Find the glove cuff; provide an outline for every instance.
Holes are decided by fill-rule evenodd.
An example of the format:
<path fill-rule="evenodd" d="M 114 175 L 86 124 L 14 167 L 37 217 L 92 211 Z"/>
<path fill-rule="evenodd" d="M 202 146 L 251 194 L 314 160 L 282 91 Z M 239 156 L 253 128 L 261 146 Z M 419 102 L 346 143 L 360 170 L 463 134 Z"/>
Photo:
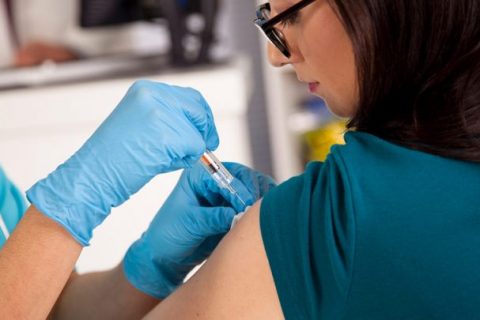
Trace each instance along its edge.
<path fill-rule="evenodd" d="M 110 206 L 106 206 L 98 197 L 92 197 L 92 192 L 89 187 L 89 183 L 73 175 L 66 179 L 63 177 L 70 172 L 62 173 L 63 168 L 59 168 L 46 178 L 39 181 L 28 190 L 26 194 L 27 198 L 41 213 L 57 222 L 61 225 L 83 246 L 88 246 L 92 235 L 93 229 L 103 221 L 110 211 Z M 83 198 L 81 201 L 77 198 Z"/>

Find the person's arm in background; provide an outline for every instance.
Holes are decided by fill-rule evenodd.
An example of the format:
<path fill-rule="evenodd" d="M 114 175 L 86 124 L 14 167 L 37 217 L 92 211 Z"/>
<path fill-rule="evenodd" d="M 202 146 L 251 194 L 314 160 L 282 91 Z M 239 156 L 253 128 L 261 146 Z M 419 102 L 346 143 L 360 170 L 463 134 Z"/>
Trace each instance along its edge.
<path fill-rule="evenodd" d="M 58 2 L 47 1 L 15 0 L 7 0 L 7 20 L 9 23 L 9 35 L 12 40 L 12 48 L 13 50 L 9 65 L 16 67 L 25 67 L 37 65 L 47 61 L 60 62 L 64 62 L 78 59 L 78 55 L 65 41 L 68 19 L 65 17 L 74 17 L 72 10 L 73 10 L 74 3 L 70 1 Z M 54 12 L 62 12 L 53 19 L 51 17 Z"/>
<path fill-rule="evenodd" d="M 51 61 L 57 63 L 68 62 L 79 58 L 77 54 L 71 49 L 61 44 L 50 43 L 46 41 L 33 41 L 25 44 L 18 48 L 15 53 L 14 62 L 14 67 L 26 67 L 39 65 L 46 61 Z"/>
<path fill-rule="evenodd" d="M 17 66 L 27 66 L 41 63 L 46 60 L 61 62 L 76 59 L 84 59 L 129 53 L 136 53 L 140 50 L 156 51 L 160 49 L 163 54 L 168 48 L 151 43 L 150 39 L 160 37 L 160 43 L 163 43 L 162 35 L 158 33 L 158 29 L 147 25 L 141 27 L 127 24 L 106 28 L 85 28 L 80 25 L 81 6 L 78 1 L 38 0 L 11 0 L 13 7 L 15 24 L 18 37 L 17 52 L 13 59 Z"/>
<path fill-rule="evenodd" d="M 260 202 L 257 202 L 224 238 L 208 260 L 194 276 L 147 315 L 145 319 L 206 319 L 210 320 L 223 319 L 284 319 L 283 315 L 261 236 L 259 216 Z"/>

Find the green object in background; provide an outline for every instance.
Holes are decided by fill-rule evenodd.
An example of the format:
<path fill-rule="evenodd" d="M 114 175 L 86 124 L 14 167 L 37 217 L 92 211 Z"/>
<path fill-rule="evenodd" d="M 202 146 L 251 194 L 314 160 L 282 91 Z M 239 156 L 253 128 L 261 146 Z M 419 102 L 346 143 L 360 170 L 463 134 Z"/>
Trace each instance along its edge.
<path fill-rule="evenodd" d="M 342 120 L 333 120 L 312 131 L 303 134 L 304 143 L 306 144 L 306 149 L 305 158 L 306 162 L 313 161 L 324 161 L 329 153 L 332 145 L 339 144 L 345 144 L 343 136 L 346 130 L 346 121 Z"/>

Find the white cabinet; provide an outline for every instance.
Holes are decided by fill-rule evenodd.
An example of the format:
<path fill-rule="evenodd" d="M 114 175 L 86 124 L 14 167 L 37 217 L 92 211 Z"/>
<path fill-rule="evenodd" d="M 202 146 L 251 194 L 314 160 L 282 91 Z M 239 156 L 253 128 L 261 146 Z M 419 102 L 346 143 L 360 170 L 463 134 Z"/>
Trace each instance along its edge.
<path fill-rule="evenodd" d="M 136 78 L 119 79 L 21 89 L 0 92 L 0 162 L 7 174 L 21 189 L 25 190 L 39 179 L 45 176 L 82 145 L 101 122 L 113 109 Z M 246 119 L 247 105 L 249 98 L 249 75 L 248 64 L 243 60 L 236 60 L 229 64 L 198 69 L 191 71 L 167 72 L 142 78 L 195 88 L 201 92 L 212 107 L 221 141 L 217 154 L 222 161 L 234 161 L 251 165 L 251 159 Z M 158 176 L 122 206 L 115 208 L 106 222 L 96 229 L 90 246 L 84 249 L 76 268 L 81 272 L 109 268 L 119 263 L 129 244 L 139 237 L 174 186 L 180 173 L 176 172 Z"/>

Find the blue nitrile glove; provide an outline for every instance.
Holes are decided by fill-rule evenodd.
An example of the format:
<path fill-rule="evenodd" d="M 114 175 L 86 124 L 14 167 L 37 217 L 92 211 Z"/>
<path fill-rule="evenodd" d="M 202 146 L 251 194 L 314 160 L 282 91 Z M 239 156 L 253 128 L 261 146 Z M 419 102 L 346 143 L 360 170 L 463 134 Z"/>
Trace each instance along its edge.
<path fill-rule="evenodd" d="M 142 80 L 133 84 L 117 107 L 88 140 L 75 154 L 46 178 L 36 183 L 27 193 L 28 198 L 40 211 L 65 227 L 77 241 L 84 245 L 88 245 L 93 229 L 102 222 L 114 207 L 123 203 L 156 175 L 162 173 L 193 165 L 206 150 L 216 149 L 219 141 L 210 108 L 200 93 L 195 90 Z"/>
<path fill-rule="evenodd" d="M 212 178 L 200 164 L 184 171 L 177 185 L 159 211 L 146 232 L 129 248 L 124 259 L 124 269 L 126 277 L 138 290 L 160 299 L 166 297 L 180 285 L 189 271 L 208 257 L 228 230 L 236 213 L 244 211 L 245 207 L 231 194 L 226 189 L 220 189 Z M 225 163 L 226 168 L 234 175 L 233 185 L 247 205 L 251 205 L 275 185 L 271 178 L 242 165 L 233 163 Z"/>

